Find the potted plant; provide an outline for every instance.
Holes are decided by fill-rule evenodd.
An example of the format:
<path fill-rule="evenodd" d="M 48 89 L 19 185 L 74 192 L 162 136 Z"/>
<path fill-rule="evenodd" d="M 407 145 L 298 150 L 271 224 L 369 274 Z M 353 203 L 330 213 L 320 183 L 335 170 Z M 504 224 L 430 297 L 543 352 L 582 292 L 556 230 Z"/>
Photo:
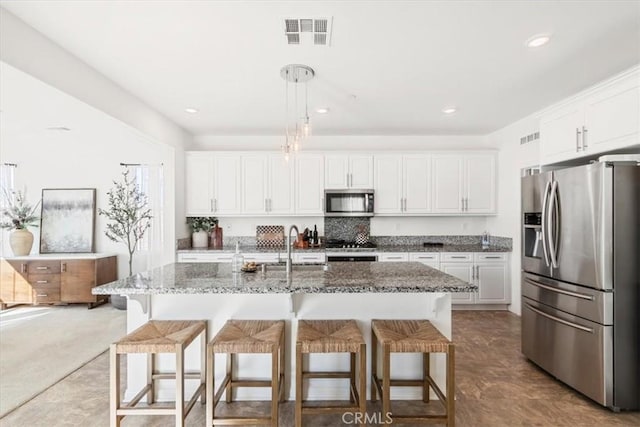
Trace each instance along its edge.
<path fill-rule="evenodd" d="M 209 241 L 209 234 L 218 221 L 215 217 L 187 217 L 187 223 L 191 230 L 192 234 L 192 248 L 207 248 Z"/>
<path fill-rule="evenodd" d="M 121 242 L 127 245 L 128 255 L 129 276 L 133 275 L 132 268 L 133 257 L 139 242 L 142 240 L 146 231 L 150 228 L 152 216 L 151 211 L 148 207 L 148 197 L 142 193 L 134 181 L 129 177 L 129 170 L 124 170 L 122 182 L 113 181 L 115 186 L 107 192 L 109 209 L 98 209 L 99 214 L 104 216 L 111 222 L 106 225 L 105 235 L 114 242 Z M 111 304 L 118 309 L 126 309 L 126 297 L 118 295 L 111 295 Z"/>
<path fill-rule="evenodd" d="M 11 230 L 10 239 L 10 246 L 15 256 L 21 256 L 28 255 L 31 251 L 34 239 L 33 235 L 26 227 L 38 227 L 39 218 L 36 214 L 40 201 L 32 208 L 26 199 L 26 189 L 24 192 L 18 191 L 12 194 L 7 190 L 3 188 L 4 204 L 2 211 L 2 221 L 0 224 L 0 228 Z"/>

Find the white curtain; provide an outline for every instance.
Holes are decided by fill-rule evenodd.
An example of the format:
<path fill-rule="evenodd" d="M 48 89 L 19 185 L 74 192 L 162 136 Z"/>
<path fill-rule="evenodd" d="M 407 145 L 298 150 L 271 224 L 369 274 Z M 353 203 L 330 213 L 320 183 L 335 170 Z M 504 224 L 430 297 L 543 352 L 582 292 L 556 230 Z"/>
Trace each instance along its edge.
<path fill-rule="evenodd" d="M 148 199 L 148 206 L 151 211 L 152 218 L 150 227 L 145 234 L 144 238 L 139 242 L 137 253 L 138 262 L 135 263 L 140 267 L 142 271 L 151 269 L 163 265 L 163 251 L 165 239 L 164 232 L 164 185 L 163 164 L 158 164 L 154 165 L 148 164 L 140 165 L 127 165 L 136 184 L 142 193 L 146 195 Z"/>
<path fill-rule="evenodd" d="M 5 194 L 13 197 L 15 189 L 15 169 L 17 165 L 9 163 L 0 164 L 0 211 L 5 208 L 6 202 Z M 5 248 L 7 239 L 4 237 L 8 234 L 5 229 L 0 231 L 0 256 L 4 256 L 5 253 L 9 254 L 8 248 Z"/>

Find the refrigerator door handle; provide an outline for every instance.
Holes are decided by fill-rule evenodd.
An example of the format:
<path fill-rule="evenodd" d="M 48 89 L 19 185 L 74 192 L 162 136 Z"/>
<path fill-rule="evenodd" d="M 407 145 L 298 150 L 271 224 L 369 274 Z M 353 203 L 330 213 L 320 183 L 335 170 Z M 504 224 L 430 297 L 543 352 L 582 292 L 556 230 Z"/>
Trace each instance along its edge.
<path fill-rule="evenodd" d="M 553 268 L 558 268 L 558 255 L 559 233 L 559 220 L 560 222 L 559 214 L 558 191 L 558 181 L 553 181 L 549 198 L 548 227 L 548 231 L 547 229 L 550 257 L 551 263 Z"/>
<path fill-rule="evenodd" d="M 541 227 L 542 231 L 542 241 L 544 260 L 547 267 L 550 265 L 549 256 L 547 245 L 547 206 L 551 184 L 551 182 L 547 182 L 545 185 L 545 190 L 543 198 L 542 215 Z"/>
<path fill-rule="evenodd" d="M 565 320 L 552 315 L 546 313 L 534 307 L 529 304 L 525 303 L 525 306 L 532 311 L 536 313 L 553 321 L 584 331 L 589 333 L 593 333 L 594 331 L 593 329 L 571 322 Z"/>

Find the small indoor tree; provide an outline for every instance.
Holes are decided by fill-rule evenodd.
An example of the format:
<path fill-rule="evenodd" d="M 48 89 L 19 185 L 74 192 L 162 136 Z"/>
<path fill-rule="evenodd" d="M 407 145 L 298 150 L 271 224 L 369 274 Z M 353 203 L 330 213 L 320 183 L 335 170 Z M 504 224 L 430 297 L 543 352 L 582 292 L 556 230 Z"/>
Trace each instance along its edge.
<path fill-rule="evenodd" d="M 150 228 L 152 215 L 148 205 L 148 198 L 139 188 L 129 174 L 130 170 L 124 170 L 122 182 L 113 181 L 115 186 L 107 192 L 109 209 L 105 210 L 99 208 L 99 214 L 105 216 L 110 222 L 106 225 L 105 235 L 114 242 L 122 242 L 127 245 L 129 257 L 128 264 L 130 277 L 132 273 L 132 263 L 134 254 L 146 231 Z"/>

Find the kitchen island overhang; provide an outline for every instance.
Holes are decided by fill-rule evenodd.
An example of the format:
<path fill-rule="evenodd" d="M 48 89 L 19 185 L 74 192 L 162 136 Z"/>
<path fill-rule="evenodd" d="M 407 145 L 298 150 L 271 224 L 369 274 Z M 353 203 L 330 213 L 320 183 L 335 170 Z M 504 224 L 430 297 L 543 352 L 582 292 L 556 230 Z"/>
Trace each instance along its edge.
<path fill-rule="evenodd" d="M 365 336 L 370 354 L 370 321 L 377 318 L 428 319 L 446 336 L 451 339 L 451 292 L 476 292 L 477 285 L 464 282 L 452 276 L 422 264 L 410 262 L 381 262 L 336 263 L 325 266 L 295 266 L 288 281 L 284 269 L 277 266 L 267 266 L 266 272 L 232 273 L 230 264 L 202 263 L 187 263 L 171 264 L 94 288 L 94 294 L 118 294 L 128 296 L 127 329 L 131 331 L 151 319 L 204 319 L 209 321 L 210 340 L 228 319 L 282 319 L 286 321 L 286 383 L 288 399 L 293 400 L 294 353 L 298 319 L 355 319 Z M 126 398 L 131 398 L 130 393 L 145 385 L 146 359 L 144 355 L 130 355 L 127 362 L 129 371 Z M 392 371 L 400 378 L 413 378 L 421 372 L 421 356 L 416 353 L 393 356 Z M 304 396 L 310 400 L 343 399 L 344 387 L 331 381 L 316 380 Z M 252 355 L 242 355 L 239 359 L 239 371 L 251 378 L 269 376 L 270 366 L 267 359 Z M 348 358 L 328 358 L 318 355 L 309 360 L 315 370 L 348 370 Z M 431 355 L 432 368 L 436 382 L 443 387 L 445 376 L 445 361 L 442 355 Z M 237 390 L 237 400 L 269 400 L 269 389 Z M 421 399 L 420 389 L 400 388 L 391 393 L 393 399 Z M 174 395 L 172 384 L 160 382 L 157 400 L 171 400 Z M 196 370 L 199 366 L 199 354 L 187 352 L 185 356 L 186 368 Z M 161 355 L 158 359 L 159 369 L 173 369 L 173 359 Z M 224 365 L 217 362 L 215 377 L 218 382 L 224 377 Z M 186 391 L 198 385 L 186 381 Z M 372 370 L 368 365 L 368 380 Z"/>

